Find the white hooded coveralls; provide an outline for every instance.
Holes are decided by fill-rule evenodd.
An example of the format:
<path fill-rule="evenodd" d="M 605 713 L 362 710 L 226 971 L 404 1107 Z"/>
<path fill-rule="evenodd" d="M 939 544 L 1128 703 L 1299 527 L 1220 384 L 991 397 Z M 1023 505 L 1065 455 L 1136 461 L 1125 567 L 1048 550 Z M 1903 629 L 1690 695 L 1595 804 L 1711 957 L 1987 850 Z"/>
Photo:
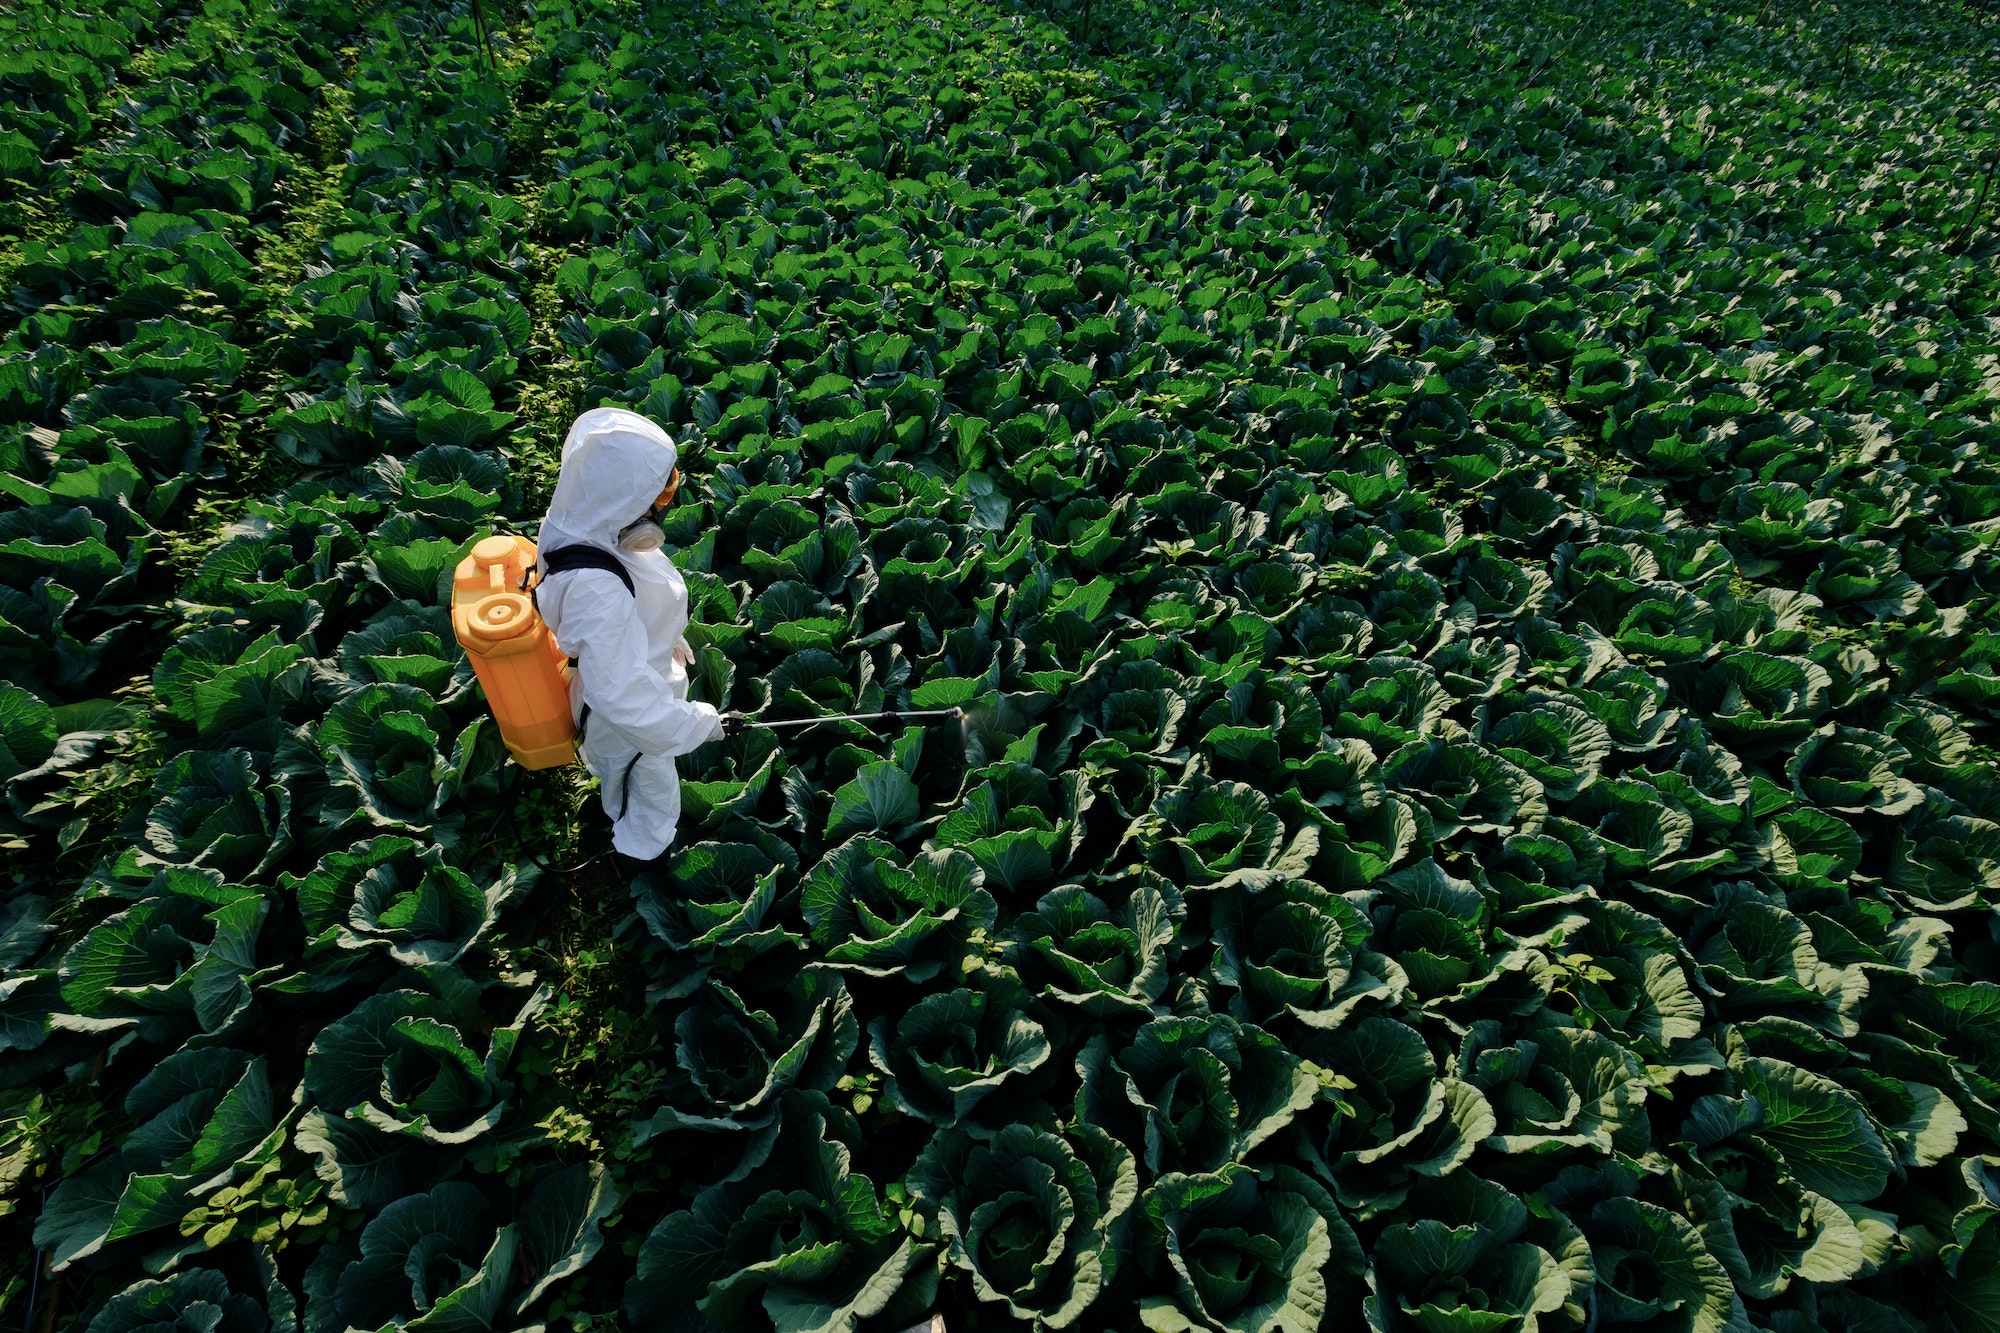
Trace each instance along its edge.
<path fill-rule="evenodd" d="M 677 449 L 664 431 L 649 419 L 625 409 L 599 407 L 577 418 L 563 446 L 559 479 L 536 541 L 540 552 L 581 544 L 612 553 L 633 577 L 633 593 L 608 570 L 572 569 L 549 580 L 538 589 L 538 608 L 561 650 L 579 663 L 571 682 L 572 715 L 579 718 L 586 702 L 591 710 L 582 736 L 584 761 L 601 782 L 603 806 L 614 821 L 613 845 L 620 853 L 643 860 L 658 856 L 673 843 L 681 798 L 673 758 L 723 734 L 718 713 L 710 704 L 687 701 L 688 675 L 679 653 L 688 619 L 687 584 L 664 552 L 621 550 L 618 533 L 644 515 L 676 466 Z"/>

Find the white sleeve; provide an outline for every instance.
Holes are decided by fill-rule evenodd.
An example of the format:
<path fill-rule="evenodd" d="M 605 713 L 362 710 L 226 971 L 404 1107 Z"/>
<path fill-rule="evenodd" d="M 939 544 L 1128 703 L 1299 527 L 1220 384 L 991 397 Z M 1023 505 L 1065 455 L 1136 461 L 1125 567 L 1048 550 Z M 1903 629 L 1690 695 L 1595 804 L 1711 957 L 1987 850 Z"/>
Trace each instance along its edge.
<path fill-rule="evenodd" d="M 589 570 L 573 573 L 561 607 L 561 647 L 578 660 L 582 697 L 591 711 L 591 725 L 608 724 L 622 734 L 643 754 L 677 756 L 722 735 L 719 713 L 712 705 L 675 698 L 665 678 L 649 665 L 647 636 L 629 595 L 611 573 Z"/>

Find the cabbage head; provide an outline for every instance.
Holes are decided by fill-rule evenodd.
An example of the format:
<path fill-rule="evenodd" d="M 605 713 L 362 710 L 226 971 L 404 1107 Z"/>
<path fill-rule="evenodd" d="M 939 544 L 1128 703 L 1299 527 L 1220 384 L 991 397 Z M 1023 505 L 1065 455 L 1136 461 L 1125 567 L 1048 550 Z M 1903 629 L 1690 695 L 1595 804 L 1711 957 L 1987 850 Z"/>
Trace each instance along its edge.
<path fill-rule="evenodd" d="M 1370 1264 L 1366 1317 L 1373 1333 L 1483 1333 L 1504 1328 L 1511 1333 L 1543 1333 L 1582 1328 L 1586 1321 L 1585 1302 L 1594 1282 L 1589 1246 L 1575 1226 L 1559 1215 L 1538 1218 L 1520 1198 L 1502 1186 L 1461 1173 L 1421 1191 L 1412 1201 L 1417 1220 L 1387 1226 L 1376 1239 Z"/>
<path fill-rule="evenodd" d="M 83 1333 L 292 1333 L 296 1328 L 296 1302 L 276 1276 L 274 1267 L 260 1250 L 253 1253 L 254 1283 L 248 1291 L 232 1284 L 229 1274 L 214 1268 L 187 1268 L 158 1280 L 140 1280 L 111 1297 L 93 1317 Z"/>
<path fill-rule="evenodd" d="M 333 1199 L 349 1207 L 373 1209 L 433 1182 L 432 1173 L 454 1167 L 464 1146 L 493 1132 L 511 1108 L 514 1088 L 507 1075 L 521 1033 L 548 998 L 545 987 L 532 994 L 510 1022 L 483 1036 L 484 1014 L 470 1001 L 454 1005 L 434 994 L 405 989 L 371 996 L 318 1033 L 307 1055 L 302 1092 L 309 1106 L 297 1133 L 298 1146 L 319 1155 L 319 1174 L 329 1182 Z M 446 992 L 470 988 L 462 981 Z"/>
<path fill-rule="evenodd" d="M 546 1175 L 518 1204 L 514 1222 L 497 1224 L 490 1199 L 469 1181 L 453 1180 L 391 1202 L 367 1222 L 356 1243 L 345 1239 L 325 1245 L 306 1276 L 308 1330 L 313 1333 L 354 1328 L 399 1333 L 509 1333 L 523 1325 L 522 1314 L 556 1282 L 580 1270 L 603 1247 L 600 1225 L 616 1206 L 619 1196 L 603 1168 L 578 1164 Z"/>
<path fill-rule="evenodd" d="M 852 1146 L 831 1129 L 825 1097 L 795 1092 L 785 1098 L 784 1130 L 769 1159 L 744 1179 L 709 1186 L 683 1211 L 671 1212 L 654 1227 L 639 1250 L 636 1272 L 624 1291 L 624 1310 L 637 1327 L 769 1327 L 767 1321 L 793 1333 L 852 1333 L 861 1320 L 879 1317 L 881 1327 L 899 1328 L 923 1312 L 934 1297 L 940 1276 L 933 1249 L 902 1230 L 867 1176 L 851 1171 Z"/>
<path fill-rule="evenodd" d="M 1364 1220 L 1400 1206 L 1415 1180 L 1444 1176 L 1463 1167 L 1483 1140 L 1495 1130 L 1497 1122 L 1481 1091 L 1460 1079 L 1442 1076 L 1418 1029 L 1391 1017 L 1370 1017 L 1331 1032 L 1313 1032 L 1300 1047 L 1310 1062 L 1342 1079 L 1340 1111 L 1304 1138 L 1306 1153 L 1316 1172 L 1331 1184 L 1343 1206 Z"/>
<path fill-rule="evenodd" d="M 1460 1075 L 1483 1093 L 1496 1121 L 1496 1131 L 1485 1143 L 1506 1153 L 1556 1152 L 1582 1146 L 1607 1154 L 1616 1146 L 1635 1152 L 1644 1146 L 1627 1142 L 1634 1131 L 1644 1135 L 1647 1074 L 1637 1055 L 1602 1033 L 1543 1022 L 1509 1038 L 1500 1021 L 1482 1020 L 1473 1023 L 1463 1042 L 1458 1063 Z"/>
<path fill-rule="evenodd" d="M 728 1137 L 748 1132 L 748 1143 L 717 1148 L 730 1159 L 724 1170 L 735 1180 L 760 1162 L 776 1136 L 779 1106 L 788 1090 L 824 1092 L 834 1087 L 858 1047 L 860 1033 L 851 998 L 838 972 L 811 966 L 758 1008 L 721 981 L 710 981 L 671 1019 L 675 1064 L 660 1081 L 649 1103 L 658 1109 L 634 1126 L 634 1145 L 642 1146 L 659 1134 L 683 1130 Z"/>
<path fill-rule="evenodd" d="M 644 872 L 633 885 L 639 912 L 653 934 L 676 951 L 707 961 L 723 954 L 740 963 L 769 950 L 798 943 L 800 938 L 775 923 L 773 909 L 780 895 L 781 863 L 763 848 L 748 843 L 703 841 L 675 849 L 668 872 Z"/>
<path fill-rule="evenodd" d="M 1144 871 L 1115 909 L 1100 890 L 1072 884 L 1060 885 L 1043 895 L 1031 910 L 1018 914 L 1008 931 L 1020 970 L 1042 997 L 1102 1019 L 1118 1013 L 1148 1013 L 1166 991 L 1175 941 L 1175 921 L 1186 912 L 1178 892 L 1165 880 Z"/>
<path fill-rule="evenodd" d="M 1593 1168 L 1573 1167 L 1559 1173 L 1543 1192 L 1549 1204 L 1581 1230 L 1589 1244 L 1598 1328 L 1658 1329 L 1668 1333 L 1749 1333 L 1751 1326 L 1731 1274 L 1705 1243 L 1703 1230 L 1685 1214 L 1689 1211 L 1679 1200 L 1671 1208 L 1655 1200 L 1656 1190 L 1642 1187 L 1642 1178 L 1625 1164 L 1612 1159 Z"/>
<path fill-rule="evenodd" d="M 1259 1172 L 1234 1163 L 1213 1174 L 1165 1174 L 1143 1193 L 1139 1207 L 1147 1235 L 1141 1250 L 1147 1269 L 1140 1315 L 1152 1333 L 1312 1333 L 1355 1324 L 1363 1256 L 1355 1235 L 1326 1190 L 1297 1169 L 1282 1164 Z"/>
<path fill-rule="evenodd" d="M 1212 886 L 1239 872 L 1266 869 L 1276 864 L 1284 851 L 1284 824 L 1267 796 L 1247 784 L 1199 778 L 1160 797 L 1141 832 L 1141 844 L 1157 871 L 1188 888 Z"/>
<path fill-rule="evenodd" d="M 1079 1123 L 1057 1134 L 1015 1122 L 984 1143 L 953 1129 L 937 1134 L 911 1169 L 908 1183 L 920 1209 L 937 1220 L 950 1262 L 967 1274 L 980 1300 L 1004 1305 L 1011 1316 L 1041 1329 L 1071 1328 L 1119 1276 L 1130 1213 L 1139 1191 L 1132 1153 L 1097 1127 Z"/>
<path fill-rule="evenodd" d="M 1077 1102 L 1078 1118 L 1102 1127 L 1135 1149 L 1148 1171 L 1215 1170 L 1236 1161 L 1277 1132 L 1312 1102 L 1319 1084 L 1274 1035 L 1224 1014 L 1209 1016 L 1162 1016 L 1145 1023 L 1121 1050 L 1106 1033 L 1093 1037 L 1076 1060 L 1083 1083 Z"/>
<path fill-rule="evenodd" d="M 255 987 L 277 969 L 259 966 L 259 943 L 271 913 L 271 900 L 251 887 L 223 883 L 216 873 L 170 867 L 155 875 L 132 906 L 101 921 L 64 953 L 59 970 L 62 998 L 90 1031 L 110 1032 L 130 1028 L 144 1041 L 173 1046 L 198 1034 L 204 1040 L 221 1040 L 253 1017 Z"/>
<path fill-rule="evenodd" d="M 1219 989 L 1230 992 L 1229 1010 L 1240 1019 L 1270 1026 L 1289 1019 L 1309 1027 L 1329 1029 L 1341 1026 L 1362 1002 L 1396 1003 L 1409 986 L 1402 968 L 1392 960 L 1365 947 L 1372 927 L 1352 904 L 1307 881 L 1275 879 L 1256 887 L 1244 882 L 1220 890 L 1211 909 L 1212 931 L 1218 946 L 1211 972 Z"/>
<path fill-rule="evenodd" d="M 969 1118 L 984 1099 L 1006 1087 L 1001 1099 L 1011 1115 L 1019 1112 L 1018 1092 L 1012 1085 L 1047 1062 L 1052 1048 L 1043 1027 L 1020 1008 L 1021 997 L 999 989 L 989 991 L 961 988 L 925 996 L 892 1022 L 888 1015 L 879 1016 L 870 1024 L 870 1059 L 885 1077 L 888 1098 L 908 1115 L 940 1125 L 952 1125 Z"/>
<path fill-rule="evenodd" d="M 927 982 L 963 957 L 965 939 L 975 930 L 992 926 L 998 907 L 982 885 L 983 875 L 972 856 L 953 848 L 908 857 L 879 838 L 857 837 L 839 846 L 814 867 L 801 885 L 801 908 L 814 942 L 823 949 L 826 965 L 876 976 L 900 975 L 915 983 Z"/>

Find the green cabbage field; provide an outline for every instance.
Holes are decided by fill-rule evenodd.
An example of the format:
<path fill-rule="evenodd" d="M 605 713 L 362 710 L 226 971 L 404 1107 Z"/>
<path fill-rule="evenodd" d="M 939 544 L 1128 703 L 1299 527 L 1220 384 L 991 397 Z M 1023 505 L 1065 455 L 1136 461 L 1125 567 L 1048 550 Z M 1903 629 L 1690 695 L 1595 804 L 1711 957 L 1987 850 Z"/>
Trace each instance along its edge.
<path fill-rule="evenodd" d="M 31 0 L 0 12 L 0 1321 L 29 1333 L 490 1333 L 756 1329 L 1280 1333 L 2000 1333 L 2000 13 L 1991 0 L 457 0 Z M 685 812 L 670 868 L 625 881 L 585 774 L 511 765 L 444 609 L 453 565 L 480 533 L 535 531 L 572 417 L 625 404 L 673 431 L 689 478 L 667 536 L 694 599 L 695 697 L 762 719 L 963 706 L 967 723 L 750 730 L 681 759 Z"/>

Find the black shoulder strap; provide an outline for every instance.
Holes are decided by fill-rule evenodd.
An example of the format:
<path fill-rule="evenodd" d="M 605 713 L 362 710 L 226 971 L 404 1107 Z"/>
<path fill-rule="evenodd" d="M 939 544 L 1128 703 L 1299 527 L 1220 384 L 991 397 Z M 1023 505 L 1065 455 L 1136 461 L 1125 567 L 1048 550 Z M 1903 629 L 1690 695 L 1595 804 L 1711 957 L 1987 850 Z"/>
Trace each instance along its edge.
<path fill-rule="evenodd" d="M 524 573 L 524 587 L 528 577 L 539 570 L 540 577 L 529 591 L 539 611 L 537 593 L 540 582 L 559 573 L 580 569 L 594 569 L 615 574 L 625 586 L 629 594 L 636 597 L 636 585 L 629 571 L 616 556 L 599 548 L 583 545 L 570 545 L 538 553 L 537 562 Z M 578 722 L 579 743 L 587 728 L 591 709 L 587 702 L 583 705 Z M 629 803 L 630 764 L 626 776 L 627 788 L 625 802 Z M 570 666 L 577 666 L 576 659 L 571 659 Z M 621 806 L 620 819 L 625 814 Z"/>
<path fill-rule="evenodd" d="M 636 587 L 630 572 L 616 556 L 599 548 L 583 545 L 570 545 L 539 553 L 537 563 L 543 580 L 562 572 L 580 569 L 594 569 L 612 573 L 625 585 L 629 594 L 636 596 Z"/>

